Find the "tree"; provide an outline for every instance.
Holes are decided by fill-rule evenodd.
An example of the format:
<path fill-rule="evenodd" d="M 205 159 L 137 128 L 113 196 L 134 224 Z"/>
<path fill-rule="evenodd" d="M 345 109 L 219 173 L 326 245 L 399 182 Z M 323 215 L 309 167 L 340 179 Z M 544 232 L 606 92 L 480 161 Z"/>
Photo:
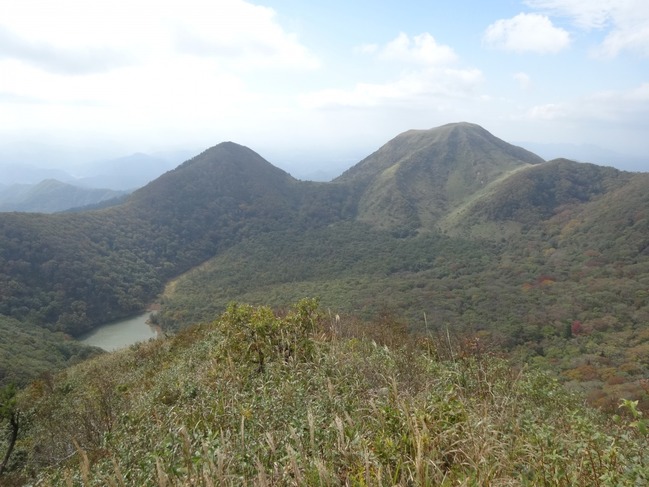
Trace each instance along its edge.
<path fill-rule="evenodd" d="M 20 425 L 20 414 L 16 404 L 16 388 L 14 384 L 10 384 L 0 389 L 0 421 L 4 422 L 8 420 L 9 432 L 9 438 L 7 450 L 0 466 L 0 476 L 5 472 L 16 442 Z"/>

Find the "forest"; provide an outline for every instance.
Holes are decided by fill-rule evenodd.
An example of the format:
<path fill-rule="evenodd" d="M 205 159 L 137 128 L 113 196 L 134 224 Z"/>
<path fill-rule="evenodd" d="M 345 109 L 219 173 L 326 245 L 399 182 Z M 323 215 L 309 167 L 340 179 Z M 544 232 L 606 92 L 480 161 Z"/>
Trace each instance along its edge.
<path fill-rule="evenodd" d="M 276 344 L 278 322 L 302 297 L 318 298 L 320 314 L 345 324 L 343 351 L 328 349 L 331 329 L 308 330 L 310 348 L 326 347 L 325 355 L 343 353 L 342 361 L 376 360 L 371 344 L 385 343 L 389 361 L 421 361 L 456 378 L 457 356 L 488 357 L 489 367 L 526 371 L 523 382 L 549 374 L 542 394 L 564 394 L 573 418 L 586 413 L 592 434 L 601 428 L 619 443 L 641 432 L 638 419 L 649 410 L 649 175 L 560 159 L 550 162 L 501 140 L 474 124 L 453 124 L 435 129 L 403 133 L 329 183 L 299 181 L 245 147 L 228 142 L 205 151 L 113 205 L 92 210 L 56 214 L 0 213 L 0 327 L 7 340 L 0 349 L 0 387 L 23 386 L 17 397 L 41 402 L 47 413 L 35 412 L 41 420 L 81 401 L 94 412 L 83 421 L 109 421 L 100 430 L 69 434 L 59 451 L 33 464 L 27 444 L 17 445 L 16 469 L 45 467 L 69 455 L 78 457 L 81 477 L 88 465 L 101 465 L 99 475 L 121 485 L 115 466 L 130 462 L 104 453 L 106 439 L 129 413 L 131 395 L 161 402 L 163 411 L 188 392 L 151 372 L 144 373 L 147 354 L 159 355 L 164 370 L 177 360 L 194 360 L 180 353 L 185 339 L 197 364 L 206 359 L 214 374 L 223 372 L 215 357 L 192 338 L 207 333 L 244 341 L 224 355 L 235 361 L 251 354 L 260 374 L 272 369 L 268 356 L 277 353 L 254 344 L 258 333 L 270 333 L 263 345 L 280 346 L 291 363 L 297 344 Z M 90 389 L 81 388 L 68 407 L 62 396 L 80 386 L 67 384 L 66 374 L 83 374 L 99 364 L 121 377 L 112 355 L 80 344 L 73 339 L 106 322 L 137 313 L 154 302 L 160 310 L 153 318 L 169 338 L 125 353 L 146 379 L 140 392 L 127 377 L 98 379 Z M 367 480 L 423 475 L 439 480 L 440 463 L 428 471 L 415 468 L 416 447 L 396 446 L 395 463 L 365 461 L 379 446 L 366 438 L 357 465 L 315 456 L 312 464 L 291 466 L 294 475 L 322 475 L 356 467 Z M 160 449 L 153 460 L 158 477 L 145 482 L 164 483 L 181 474 L 178 448 L 203 448 L 204 436 L 174 445 L 172 458 Z M 479 376 L 475 388 L 519 387 L 518 378 Z M 271 475 L 263 459 L 247 458 L 247 473 L 232 473 L 237 479 Z M 242 309 L 263 315 L 261 331 L 251 326 L 252 315 L 232 322 L 232 302 L 247 303 Z M 334 437 L 347 420 L 340 411 L 319 421 Z M 403 374 L 384 369 L 415 403 L 417 394 Z M 602 426 L 621 410 L 625 403 L 626 423 Z M 423 423 L 402 417 L 407 426 L 422 431 Z M 597 408 L 583 414 L 578 398 Z M 412 351 L 409 337 L 428 346 Z M 223 320 L 239 331 L 222 329 L 214 320 Z M 463 388 L 468 384 L 449 379 L 448 388 Z M 413 406 L 417 419 L 430 405 Z M 527 390 L 521 401 L 541 401 Z M 352 430 L 368 418 L 350 418 Z M 93 438 L 89 448 L 79 441 L 86 434 Z M 513 465 L 506 475 L 523 479 Z M 434 383 L 426 394 L 442 395 Z M 6 413 L 3 425 L 10 426 L 12 414 Z M 175 425 L 195 424 L 195 416 Z M 98 392 L 105 389 L 116 397 L 106 398 Z M 291 442 L 294 453 L 306 446 Z"/>

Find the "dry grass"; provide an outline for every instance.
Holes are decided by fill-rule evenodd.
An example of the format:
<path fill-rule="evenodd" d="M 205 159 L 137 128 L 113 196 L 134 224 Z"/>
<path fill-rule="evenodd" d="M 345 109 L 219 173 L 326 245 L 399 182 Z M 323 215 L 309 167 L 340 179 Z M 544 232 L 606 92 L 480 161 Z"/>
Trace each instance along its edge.
<path fill-rule="evenodd" d="M 148 344 L 82 365 L 56 383 L 51 393 L 41 395 L 33 406 L 31 437 L 21 444 L 26 451 L 53 435 L 66 435 L 73 446 L 73 455 L 60 463 L 48 465 L 41 457 L 34 485 L 127 486 L 305 486 L 584 485 L 632 485 L 647 477 L 647 440 L 629 423 L 612 424 L 563 391 L 552 379 L 534 371 L 513 371 L 507 362 L 468 343 L 403 340 L 397 344 L 387 323 L 368 338 L 351 338 L 345 320 L 338 320 L 339 329 L 333 334 L 329 319 L 320 318 L 314 331 L 293 336 L 292 347 L 306 347 L 309 353 L 268 357 L 264 371 L 239 346 L 226 345 L 221 331 L 233 315 L 211 326 L 190 331 L 173 342 Z M 114 417 L 110 431 L 100 422 L 101 404 L 71 413 L 87 391 L 94 372 L 107 368 L 114 383 L 103 385 L 117 395 L 111 404 Z M 48 410 L 59 415 L 67 414 L 47 437 L 37 425 Z M 98 434 L 75 437 L 74 424 L 95 424 Z M 295 315 L 277 318 L 276 326 L 296 329 Z M 26 466 L 38 458 L 33 450 Z M 242 339 L 232 332 L 229 339 Z M 268 316 L 264 311 L 250 316 Z M 66 448 L 63 437 L 58 448 Z"/>

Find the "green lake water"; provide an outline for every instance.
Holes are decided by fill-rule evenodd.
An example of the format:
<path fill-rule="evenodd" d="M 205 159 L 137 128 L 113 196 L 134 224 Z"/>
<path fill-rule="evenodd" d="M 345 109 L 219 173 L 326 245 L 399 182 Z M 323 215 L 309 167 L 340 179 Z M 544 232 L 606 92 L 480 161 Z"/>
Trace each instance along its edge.
<path fill-rule="evenodd" d="M 152 312 L 147 312 L 140 315 L 101 326 L 79 339 L 82 343 L 101 348 L 107 351 L 111 351 L 130 346 L 135 343 L 148 340 L 157 337 L 157 333 L 154 327 L 150 326 L 147 321 Z"/>

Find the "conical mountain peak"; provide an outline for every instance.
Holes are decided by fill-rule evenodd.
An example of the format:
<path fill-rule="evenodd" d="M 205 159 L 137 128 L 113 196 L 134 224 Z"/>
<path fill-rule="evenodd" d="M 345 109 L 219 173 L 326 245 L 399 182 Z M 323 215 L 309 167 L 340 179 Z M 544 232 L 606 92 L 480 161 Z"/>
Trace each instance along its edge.
<path fill-rule="evenodd" d="M 362 161 L 341 175 L 337 180 L 361 180 L 373 177 L 396 164 L 415 160 L 424 161 L 431 165 L 455 165 L 468 162 L 475 163 L 485 162 L 489 159 L 500 160 L 504 165 L 517 164 L 534 164 L 545 162 L 542 158 L 524 149 L 508 143 L 496 137 L 479 125 L 465 122 L 447 124 L 439 127 L 425 130 L 409 130 L 398 135 Z"/>
<path fill-rule="evenodd" d="M 384 227 L 405 226 L 411 228 L 433 227 L 442 215 L 470 199 L 489 185 L 515 169 L 544 162 L 542 158 L 526 150 L 503 141 L 476 124 L 463 122 L 450 124 L 427 130 L 410 130 L 399 135 L 338 178 L 337 182 L 346 182 L 363 189 L 358 204 L 358 219 Z"/>
<path fill-rule="evenodd" d="M 158 178 L 134 193 L 131 200 L 136 201 L 156 199 L 162 201 L 189 200 L 193 201 L 200 200 L 208 201 L 215 198 L 221 198 L 230 195 L 239 198 L 253 198 L 265 193 L 282 191 L 285 186 L 295 181 L 288 173 L 276 167 L 249 148 L 232 142 L 224 142 L 208 149 Z"/>

